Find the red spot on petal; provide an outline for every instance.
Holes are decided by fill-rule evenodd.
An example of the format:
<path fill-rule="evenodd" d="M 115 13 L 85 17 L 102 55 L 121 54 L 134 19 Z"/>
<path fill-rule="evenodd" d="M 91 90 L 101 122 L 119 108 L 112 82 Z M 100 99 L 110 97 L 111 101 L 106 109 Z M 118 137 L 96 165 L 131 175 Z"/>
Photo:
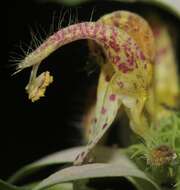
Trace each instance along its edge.
<path fill-rule="evenodd" d="M 115 56 L 114 58 L 113 56 L 113 63 L 117 65 L 119 63 L 120 59 L 120 57 L 119 56 Z"/>
<path fill-rule="evenodd" d="M 111 41 L 110 40 L 109 44 L 112 49 L 116 52 L 119 52 L 120 51 L 120 47 L 119 46 L 115 41 L 115 40 Z M 112 37 L 114 37 L 113 35 Z"/>
<path fill-rule="evenodd" d="M 107 123 L 105 123 L 102 127 L 102 129 L 105 129 L 107 127 Z"/>
<path fill-rule="evenodd" d="M 118 69 L 122 71 L 124 73 L 126 73 L 133 70 L 133 68 L 128 68 L 126 64 L 127 63 L 121 63 L 119 64 L 118 65 Z"/>
<path fill-rule="evenodd" d="M 116 95 L 115 94 L 111 94 L 109 97 L 110 101 L 115 101 L 116 97 Z"/>
<path fill-rule="evenodd" d="M 101 114 L 105 114 L 107 111 L 107 109 L 103 107 L 102 106 L 101 113 Z"/>
<path fill-rule="evenodd" d="M 145 59 L 145 57 L 142 51 L 140 51 L 140 58 L 143 62 Z"/>

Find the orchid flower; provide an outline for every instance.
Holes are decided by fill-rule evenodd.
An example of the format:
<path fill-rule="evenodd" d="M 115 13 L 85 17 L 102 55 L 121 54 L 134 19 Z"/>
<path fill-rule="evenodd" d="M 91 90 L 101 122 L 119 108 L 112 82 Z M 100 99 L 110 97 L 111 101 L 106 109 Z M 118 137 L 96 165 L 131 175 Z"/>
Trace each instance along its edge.
<path fill-rule="evenodd" d="M 94 115 L 93 119 L 90 125 L 89 137 L 89 141 L 84 151 L 78 155 L 75 161 L 75 164 L 81 164 L 89 160 L 88 155 L 104 134 L 111 125 L 115 118 L 120 107 L 123 107 L 129 118 L 131 129 L 137 134 L 143 137 L 147 133 L 149 126 L 148 121 L 144 112 L 146 102 L 148 98 L 148 93 L 151 86 L 153 72 L 152 65 L 154 59 L 155 51 L 153 34 L 149 25 L 144 19 L 136 14 L 126 11 L 117 11 L 106 15 L 101 18 L 96 22 L 86 22 L 75 24 L 59 30 L 51 36 L 35 50 L 28 55 L 23 61 L 18 64 L 17 71 L 18 72 L 28 67 L 32 67 L 32 69 L 29 82 L 26 88 L 29 98 L 34 102 L 44 95 L 47 86 L 54 80 L 48 71 L 47 71 L 36 77 L 38 68 L 43 59 L 44 59 L 54 51 L 64 45 L 80 39 L 86 39 L 93 40 L 94 48 L 98 44 L 105 56 L 104 62 L 100 64 L 101 68 L 97 91 L 97 97 Z"/>

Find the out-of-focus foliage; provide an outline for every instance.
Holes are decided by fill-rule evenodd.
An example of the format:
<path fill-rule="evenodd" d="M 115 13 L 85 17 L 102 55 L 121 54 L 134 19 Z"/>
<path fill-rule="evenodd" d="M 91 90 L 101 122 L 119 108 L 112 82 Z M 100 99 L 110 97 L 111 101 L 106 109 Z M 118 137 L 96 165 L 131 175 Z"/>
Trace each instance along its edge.
<path fill-rule="evenodd" d="M 174 12 L 176 15 L 180 17 L 180 1 L 178 0 L 103 0 L 106 1 L 112 2 L 114 1 L 119 2 L 130 3 L 141 2 L 146 4 L 155 5 L 161 7 L 166 10 Z M 42 3 L 45 2 L 52 2 L 68 5 L 72 6 L 82 4 L 86 2 L 95 2 L 95 0 L 36 0 L 42 2 Z"/>

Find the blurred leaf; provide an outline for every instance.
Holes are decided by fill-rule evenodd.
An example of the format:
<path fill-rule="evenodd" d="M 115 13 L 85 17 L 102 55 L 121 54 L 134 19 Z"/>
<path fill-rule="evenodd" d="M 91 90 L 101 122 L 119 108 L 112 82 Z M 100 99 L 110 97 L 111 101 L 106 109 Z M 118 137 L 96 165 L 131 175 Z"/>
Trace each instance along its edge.
<path fill-rule="evenodd" d="M 64 182 L 73 181 L 92 178 L 114 177 L 133 177 L 134 179 L 139 178 L 140 178 L 147 181 L 151 185 L 151 189 L 156 189 L 160 190 L 160 189 L 156 183 L 154 182 L 148 177 L 142 171 L 137 168 L 133 162 L 132 162 L 124 155 L 119 154 L 120 156 L 118 161 L 117 159 L 115 163 L 108 163 L 106 164 L 102 163 L 98 163 L 90 164 L 79 166 L 74 166 L 66 168 L 55 173 L 50 176 L 44 180 L 33 189 L 33 190 L 37 190 L 44 189 L 51 186 Z"/>
<path fill-rule="evenodd" d="M 136 177 L 136 179 L 132 177 L 128 177 L 127 179 L 135 186 L 137 190 L 144 190 L 144 186 L 145 188 L 145 190 L 152 190 L 152 185 L 148 182 L 144 180 L 140 179 L 137 179 Z"/>
<path fill-rule="evenodd" d="M 44 157 L 39 160 L 25 166 L 19 170 L 13 175 L 9 178 L 8 182 L 13 183 L 14 183 L 22 179 L 23 178 L 28 176 L 46 167 L 60 164 L 68 163 L 72 163 L 75 159 L 78 154 L 86 147 L 84 146 L 80 147 L 78 147 L 72 148 L 54 153 L 50 155 Z M 115 163 L 121 161 L 122 158 L 125 163 L 130 164 L 127 159 L 123 159 L 124 151 L 123 149 L 119 149 L 110 147 L 97 146 L 93 151 L 93 155 L 94 153 L 96 158 L 94 161 L 96 162 L 103 163 L 108 162 Z"/>
<path fill-rule="evenodd" d="M 178 0 L 103 0 L 106 1 L 112 2 L 115 1 L 127 3 L 144 2 L 142 3 L 149 5 L 147 4 L 155 5 L 162 8 L 174 13 L 176 16 L 180 17 L 180 1 Z M 44 2 L 53 2 L 67 5 L 72 6 L 81 4 L 87 2 L 93 2 L 93 0 L 38 0 L 43 3 Z"/>
<path fill-rule="evenodd" d="M 86 147 L 74 147 L 76 148 L 71 148 L 66 150 L 60 151 L 44 157 L 39 160 L 25 166 L 19 170 L 13 175 L 9 178 L 8 182 L 13 183 L 36 172 L 48 166 L 56 165 L 57 164 L 71 163 L 75 160 L 76 156 Z M 97 147 L 94 152 L 95 152 L 96 156 L 98 162 L 105 162 L 109 160 L 113 160 L 116 159 L 117 153 L 119 156 L 119 151 L 116 149 L 104 147 Z"/>
<path fill-rule="evenodd" d="M 73 148 L 66 150 L 54 153 L 43 158 L 31 164 L 27 165 L 26 166 L 22 168 L 9 178 L 8 182 L 13 183 L 19 180 L 24 177 L 29 175 L 41 169 L 51 165 L 60 164 L 71 162 L 73 162 L 78 153 L 82 150 L 82 147 L 75 147 L 77 148 Z"/>
<path fill-rule="evenodd" d="M 98 177 L 104 177 L 123 176 L 125 177 L 129 175 L 130 176 L 139 177 L 146 180 L 147 181 L 151 181 L 144 173 L 139 170 L 131 160 L 127 158 L 125 154 L 125 150 L 115 148 L 101 147 L 96 147 L 93 153 L 96 155 L 96 162 L 100 162 L 102 163 L 107 162 L 110 164 L 94 164 L 82 166 L 75 167 L 75 166 L 59 171 L 61 177 L 63 177 L 64 173 L 64 170 L 68 172 L 71 175 L 66 177 L 68 178 L 60 178 L 60 182 L 59 180 L 58 183 L 62 183 L 64 179 L 65 181 L 63 182 L 71 181 L 71 179 L 74 180 L 91 178 Z M 73 162 L 76 156 L 84 147 L 76 147 L 78 148 L 73 148 L 59 152 L 50 155 L 24 167 L 11 177 L 9 181 L 13 181 L 14 182 L 38 170 L 50 165 L 64 163 L 69 162 Z M 84 172 L 86 173 L 86 167 L 90 167 L 90 172 L 85 175 Z M 150 183 L 148 182 L 151 188 L 153 182 Z M 72 172 L 72 176 L 71 173 L 71 168 L 73 169 Z M 112 168 L 117 168 L 116 171 Z M 81 169 L 82 167 L 82 173 L 79 169 Z M 64 185 L 68 186 L 67 184 L 61 184 Z M 62 190 L 64 190 L 64 187 L 62 187 Z M 56 175 L 55 173 L 51 176 Z M 136 181 L 135 177 L 133 180 Z M 92 173 L 95 172 L 95 175 Z M 55 188 L 56 186 L 51 187 Z M 54 190 L 55 189 L 50 189 L 50 190 Z M 62 176 L 61 176 L 61 172 L 62 172 Z M 29 189 L 27 185 L 26 187 Z M 51 179 L 50 182 L 52 182 Z M 54 182 L 53 185 L 55 185 Z M 100 170 L 99 168 L 100 165 Z M 102 171 L 101 169 L 102 166 Z M 49 179 L 48 182 L 49 184 Z M 69 185 L 70 188 L 70 183 Z"/>
<path fill-rule="evenodd" d="M 130 177 L 127 177 L 130 182 L 135 186 L 137 190 L 144 190 L 144 188 L 138 183 L 137 182 L 134 178 Z M 147 187 L 146 190 L 148 190 Z"/>
<path fill-rule="evenodd" d="M 167 10 L 176 14 L 176 16 L 180 17 L 180 1 L 178 0 L 128 0 L 128 2 L 142 2 L 148 5 L 148 4 L 155 5 L 162 8 Z M 122 1 L 126 2 L 126 0 L 113 0 L 116 1 Z"/>
<path fill-rule="evenodd" d="M 63 184 L 59 184 L 52 187 L 45 189 L 48 190 L 73 190 L 73 184 L 71 183 L 61 183 Z M 24 188 L 27 188 L 23 190 L 31 190 L 36 186 L 38 186 L 36 185 L 40 182 L 34 182 L 36 183 L 31 183 L 27 185 L 24 186 Z"/>
<path fill-rule="evenodd" d="M 0 179 L 0 190 L 28 190 L 28 188 L 23 188 L 12 185 L 11 185 L 8 183 Z"/>
<path fill-rule="evenodd" d="M 150 1 L 145 0 L 141 0 L 141 1 L 152 4 L 156 5 L 163 8 L 176 14 L 176 16 L 180 17 L 180 1 L 178 0 L 148 0 Z"/>
<path fill-rule="evenodd" d="M 55 186 L 51 187 L 45 190 L 73 190 L 73 184 L 71 183 L 65 183 L 63 184 L 59 184 Z"/>
<path fill-rule="evenodd" d="M 78 180 L 73 183 L 74 186 L 73 187 L 74 189 L 72 190 L 96 190 L 93 188 L 91 188 L 87 186 L 87 183 L 90 181 L 86 179 L 84 180 Z"/>
<path fill-rule="evenodd" d="M 38 184 L 39 183 L 35 183 L 31 184 L 21 187 L 12 185 L 0 179 L 0 190 L 30 190 Z M 47 190 L 73 190 L 73 184 L 71 183 L 62 183 L 46 189 Z"/>

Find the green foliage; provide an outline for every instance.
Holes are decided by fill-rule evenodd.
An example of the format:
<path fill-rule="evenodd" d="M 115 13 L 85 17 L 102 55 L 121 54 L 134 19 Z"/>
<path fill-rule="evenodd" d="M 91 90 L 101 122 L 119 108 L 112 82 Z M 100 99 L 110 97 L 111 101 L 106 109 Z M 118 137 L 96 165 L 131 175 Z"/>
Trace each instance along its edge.
<path fill-rule="evenodd" d="M 3 190 L 28 190 L 28 188 L 23 188 L 12 185 L 0 179 L 0 189 Z"/>
<path fill-rule="evenodd" d="M 34 185 L 28 185 L 24 187 L 20 187 L 12 189 L 2 189 L 5 190 L 37 190 L 41 189 L 52 190 L 71 190 L 74 182 L 74 189 L 78 189 L 82 188 L 82 182 L 84 187 L 83 190 L 89 190 L 89 187 L 86 188 L 86 181 L 91 178 L 96 178 L 119 177 L 126 177 L 130 181 L 141 189 L 143 188 L 142 181 L 144 181 L 143 184 L 147 184 L 150 188 L 148 189 L 159 189 L 156 183 L 151 180 L 143 171 L 139 170 L 135 164 L 126 156 L 126 151 L 120 149 L 114 148 L 100 147 L 96 149 L 97 161 L 102 163 L 97 163 L 84 165 L 80 166 L 71 166 L 64 169 L 58 171 L 42 181 Z M 57 164 L 57 158 L 60 160 L 59 163 L 65 163 L 70 161 L 80 151 L 85 147 L 78 148 L 80 147 L 60 152 L 49 156 L 34 163 L 25 167 L 29 169 L 25 173 L 21 173 L 26 170 L 20 170 L 21 177 L 24 177 L 34 171 L 34 168 L 29 166 L 36 165 L 37 168 L 41 168 L 45 167 L 49 164 Z M 20 180 L 20 176 L 13 175 L 11 179 L 15 179 L 12 181 Z M 140 181 L 136 179 L 142 179 Z M 104 157 L 107 159 L 102 159 Z M 41 163 L 46 163 L 44 165 Z M 11 185 L 7 185 L 11 187 Z"/>
<path fill-rule="evenodd" d="M 175 113 L 173 114 L 167 118 L 163 118 L 158 124 L 154 125 L 150 128 L 149 132 L 143 141 L 143 143 L 136 144 L 129 147 L 129 151 L 131 155 L 132 156 L 130 157 L 135 159 L 137 163 L 141 163 L 140 168 L 141 167 L 144 168 L 148 172 L 160 183 L 166 182 L 169 181 L 169 183 L 176 183 L 174 178 L 177 178 L 177 183 L 179 179 L 180 161 L 180 117 L 179 113 Z M 142 164 L 143 161 L 144 164 Z"/>
<path fill-rule="evenodd" d="M 143 141 L 138 144 L 132 146 L 125 150 L 115 148 L 101 147 L 97 147 L 94 153 L 96 156 L 96 163 L 79 166 L 70 166 L 60 170 L 42 181 L 31 185 L 27 185 L 20 187 L 15 186 L 1 180 L 0 183 L 0 189 L 5 190 L 39 190 L 43 189 L 50 190 L 74 190 L 78 189 L 89 190 L 93 190 L 87 186 L 89 179 L 94 178 L 124 177 L 125 177 L 139 190 L 143 190 L 145 186 L 147 190 L 160 189 L 160 185 L 165 181 L 174 183 L 174 189 L 179 190 L 180 186 L 180 147 L 179 135 L 180 133 L 180 116 L 178 113 L 174 113 L 169 117 L 162 120 L 156 125 L 152 125 L 149 133 Z M 15 183 L 25 177 L 28 176 L 45 167 L 65 163 L 72 163 L 77 154 L 85 147 L 77 147 L 50 155 L 22 168 L 22 169 L 18 171 L 8 180 Z M 149 161 L 152 150 L 156 149 L 156 147 L 160 147 L 161 145 L 165 145 L 171 148 L 175 156 L 168 162 L 162 165 L 154 165 Z M 138 164 L 138 167 L 134 164 Z M 133 161 L 130 157 L 134 159 Z"/>
<path fill-rule="evenodd" d="M 83 147 L 78 147 L 59 152 L 57 152 L 53 154 L 47 156 L 33 163 L 29 164 L 25 166 L 19 170 L 8 179 L 9 184 L 10 183 L 13 183 L 18 181 L 25 177 L 26 177 L 46 167 L 54 165 L 62 164 L 66 163 L 73 162 L 77 154 L 81 151 Z"/>

